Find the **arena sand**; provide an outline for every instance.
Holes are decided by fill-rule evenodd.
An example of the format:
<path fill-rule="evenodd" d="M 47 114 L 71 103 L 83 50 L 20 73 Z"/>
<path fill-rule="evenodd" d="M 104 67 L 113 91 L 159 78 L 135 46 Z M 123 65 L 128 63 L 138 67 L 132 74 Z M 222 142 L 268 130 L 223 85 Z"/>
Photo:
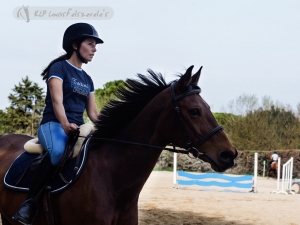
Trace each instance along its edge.
<path fill-rule="evenodd" d="M 292 195 L 274 194 L 269 193 L 276 189 L 276 180 L 258 177 L 258 193 L 250 193 L 248 189 L 241 192 L 236 192 L 223 191 L 218 188 L 202 188 L 198 186 L 194 186 L 187 188 L 173 188 L 173 172 L 163 172 L 153 171 L 146 183 L 139 197 L 139 225 L 257 225 L 264 225 L 268 224 L 277 225 L 295 225 L 300 224 L 300 194 Z"/>
<path fill-rule="evenodd" d="M 223 191 L 219 188 L 213 188 L 194 186 L 186 188 L 173 188 L 173 172 L 161 172 L 153 171 L 145 185 L 140 195 L 139 202 L 139 224 L 144 225 L 148 224 L 175 225 L 239 225 L 252 224 L 293 225 L 300 224 L 300 194 L 293 195 L 275 194 L 270 192 L 276 189 L 276 180 L 272 178 L 268 178 L 258 177 L 258 193 L 252 193 L 242 188 L 243 192 L 238 192 Z"/>

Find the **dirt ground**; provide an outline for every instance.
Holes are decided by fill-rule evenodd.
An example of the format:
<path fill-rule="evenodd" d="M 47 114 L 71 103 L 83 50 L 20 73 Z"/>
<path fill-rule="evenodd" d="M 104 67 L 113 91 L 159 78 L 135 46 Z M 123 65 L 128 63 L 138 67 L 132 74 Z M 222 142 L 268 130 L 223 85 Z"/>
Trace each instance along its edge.
<path fill-rule="evenodd" d="M 289 195 L 270 193 L 278 187 L 275 179 L 259 177 L 257 185 L 258 193 L 249 193 L 250 190 L 236 191 L 225 191 L 218 188 L 202 188 L 198 186 L 194 186 L 186 188 L 173 188 L 173 172 L 161 172 L 153 171 L 140 194 L 139 203 L 139 224 L 144 225 L 149 224 L 154 225 L 158 224 L 165 225 L 214 225 L 218 224 L 225 225 L 252 225 L 256 224 L 293 225 L 299 224 L 300 218 L 300 194 L 293 195 Z"/>
<path fill-rule="evenodd" d="M 163 172 L 153 171 L 145 185 L 140 195 L 139 202 L 139 225 L 235 225 L 263 225 L 267 224 L 280 225 L 294 225 L 299 224 L 300 218 L 300 194 L 289 195 L 270 193 L 276 189 L 276 180 L 259 177 L 257 185 L 258 193 L 252 193 L 245 189 L 232 191 L 209 187 L 204 188 L 198 186 L 173 188 L 173 172 Z"/>

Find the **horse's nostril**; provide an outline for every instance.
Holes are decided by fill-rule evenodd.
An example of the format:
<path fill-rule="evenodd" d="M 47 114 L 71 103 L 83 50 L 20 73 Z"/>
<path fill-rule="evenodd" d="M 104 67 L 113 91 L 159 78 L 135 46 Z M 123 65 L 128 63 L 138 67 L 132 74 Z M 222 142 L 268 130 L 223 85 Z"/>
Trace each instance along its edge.
<path fill-rule="evenodd" d="M 234 148 L 235 152 L 234 159 L 236 159 L 238 155 L 238 151 L 235 149 Z"/>
<path fill-rule="evenodd" d="M 232 151 L 226 150 L 220 153 L 220 160 L 226 163 L 230 163 L 234 160 L 235 156 L 235 155 Z"/>

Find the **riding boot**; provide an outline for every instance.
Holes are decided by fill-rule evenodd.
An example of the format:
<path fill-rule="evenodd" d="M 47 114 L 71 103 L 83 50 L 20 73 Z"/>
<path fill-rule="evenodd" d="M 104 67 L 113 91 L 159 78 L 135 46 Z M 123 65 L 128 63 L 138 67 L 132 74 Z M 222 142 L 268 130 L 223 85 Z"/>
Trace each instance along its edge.
<path fill-rule="evenodd" d="M 29 191 L 28 196 L 25 202 L 23 203 L 18 211 L 13 218 L 15 220 L 21 223 L 22 224 L 31 224 L 35 218 L 37 214 L 37 210 L 38 202 L 43 193 L 46 186 L 50 181 L 52 178 L 55 171 L 57 167 L 53 165 L 52 165 L 50 157 L 48 153 L 46 153 L 46 154 L 40 163 L 35 170 L 32 176 L 31 182 L 29 186 Z"/>

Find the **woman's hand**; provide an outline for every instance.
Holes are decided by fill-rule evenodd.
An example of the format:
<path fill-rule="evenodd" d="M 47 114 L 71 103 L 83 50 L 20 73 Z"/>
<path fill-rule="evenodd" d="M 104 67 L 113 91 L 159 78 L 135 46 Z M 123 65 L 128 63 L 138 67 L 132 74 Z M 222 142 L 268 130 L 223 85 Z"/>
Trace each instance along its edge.
<path fill-rule="evenodd" d="M 79 130 L 79 126 L 75 125 L 77 124 L 71 123 L 67 123 L 61 126 L 63 127 L 65 133 L 68 135 L 73 135 L 77 134 L 77 133 Z"/>

